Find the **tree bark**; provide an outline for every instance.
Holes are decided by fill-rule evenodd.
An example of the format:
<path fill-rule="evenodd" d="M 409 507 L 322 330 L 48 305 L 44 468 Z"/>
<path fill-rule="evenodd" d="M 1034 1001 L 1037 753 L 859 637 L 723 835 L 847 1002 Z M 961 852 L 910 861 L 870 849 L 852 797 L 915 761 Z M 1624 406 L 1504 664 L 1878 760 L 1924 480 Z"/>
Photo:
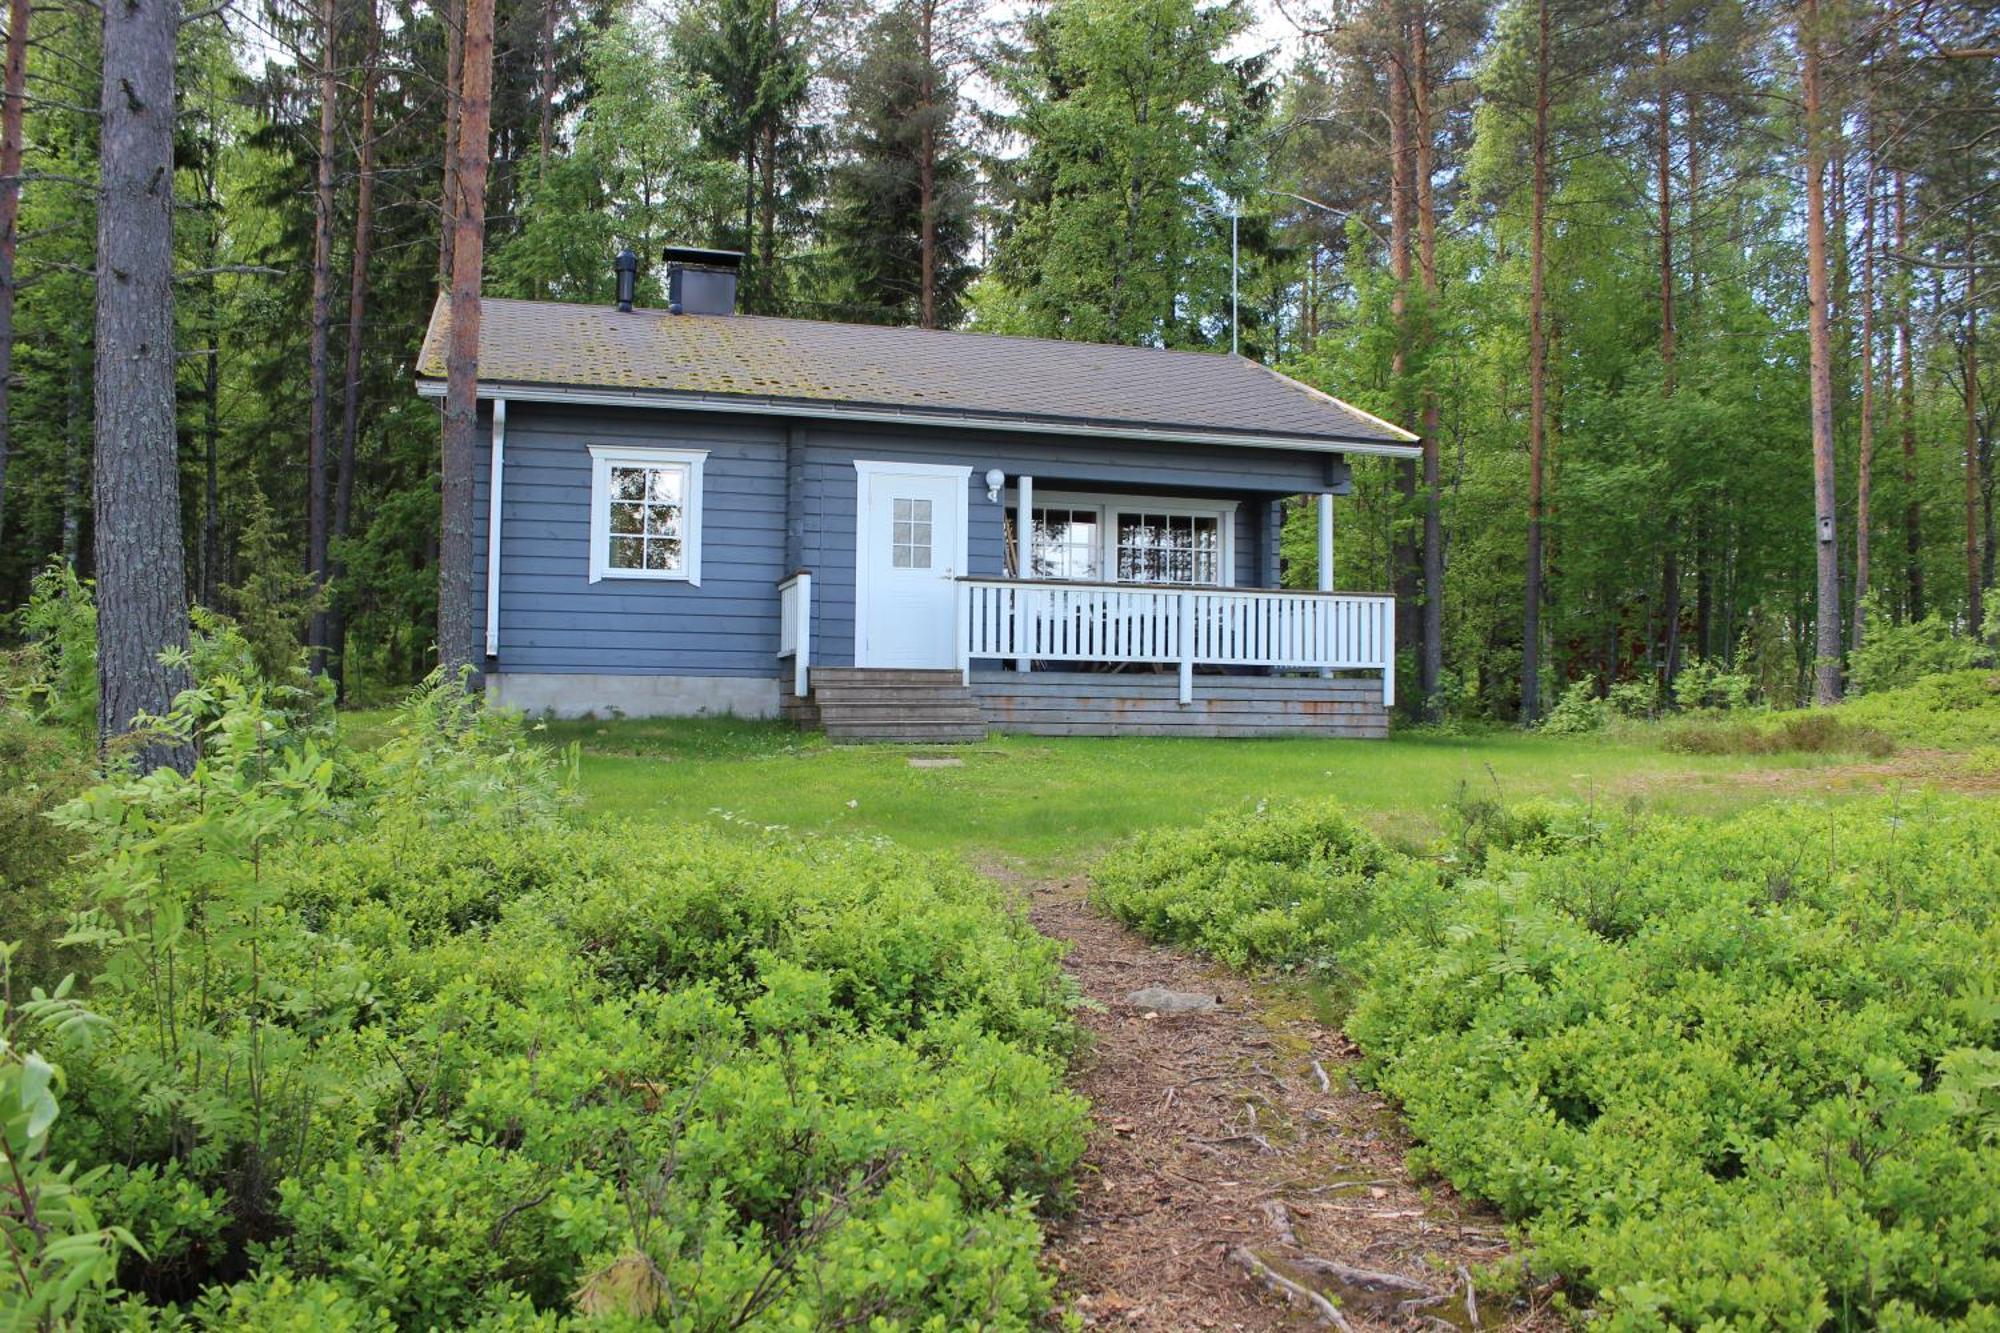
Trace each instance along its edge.
<path fill-rule="evenodd" d="M 1877 188 L 1876 149 L 1871 128 L 1867 136 L 1868 165 L 1864 187 L 1864 210 L 1861 239 L 1862 256 L 1860 353 L 1859 366 L 1861 389 L 1856 488 L 1855 543 L 1851 645 L 1856 652 L 1862 647 L 1867 629 L 1867 600 L 1870 589 L 1875 395 L 1874 342 L 1875 337 L 1876 229 Z"/>
<path fill-rule="evenodd" d="M 926 329 L 937 328 L 936 295 L 936 188 L 937 138 L 934 108 L 936 94 L 935 77 L 934 23 L 937 0 L 919 0 L 920 56 L 923 63 L 919 93 L 919 114 L 923 117 L 918 168 L 921 218 L 920 237 L 920 326 Z"/>
<path fill-rule="evenodd" d="M 456 148 L 459 209 L 455 225 L 446 395 L 442 428 L 442 508 L 439 607 L 439 659 L 449 672 L 477 664 L 474 640 L 474 530 L 478 359 L 485 195 L 490 156 L 491 83 L 494 39 L 494 0 L 468 0 L 462 62 L 459 138 Z"/>
<path fill-rule="evenodd" d="M 96 251 L 94 545 L 99 627 L 100 737 L 106 744 L 130 732 L 138 715 L 165 715 L 186 679 L 185 671 L 161 662 L 163 652 L 186 649 L 188 625 L 177 467 L 172 209 L 176 42 L 179 18 L 177 0 L 123 0 L 102 7 L 102 94 L 100 104 L 100 189 Z M 136 753 L 142 768 L 166 765 L 187 773 L 195 761 L 192 747 L 155 738 L 140 743 Z"/>
<path fill-rule="evenodd" d="M 1541 606 L 1543 595 L 1543 538 L 1546 437 L 1547 428 L 1546 236 L 1551 148 L 1550 141 L 1551 80 L 1550 73 L 1552 15 L 1549 0 L 1539 0 L 1537 7 L 1537 54 L 1532 145 L 1529 366 L 1530 394 L 1528 517 L 1526 544 L 1521 722 L 1532 726 L 1540 718 Z"/>
<path fill-rule="evenodd" d="M 1815 616 L 1814 701 L 1822 706 L 1838 702 L 1841 692 L 1840 671 L 1841 627 L 1838 549 L 1833 537 L 1837 515 L 1832 389 L 1832 349 L 1825 185 L 1829 131 L 1822 95 L 1822 40 L 1818 0 L 1802 0 L 1797 21 L 1801 52 L 1806 144 L 1805 178 L 1809 317 L 1809 369 L 1810 415 L 1816 521 L 1817 578 Z"/>
<path fill-rule="evenodd" d="M 1978 309 L 1975 295 L 1978 273 L 1976 266 L 1977 238 L 1973 210 L 1967 209 L 1965 223 L 1966 294 L 1963 351 L 1963 407 L 1965 442 L 1965 550 L 1968 584 L 1968 633 L 1979 635 L 1984 627 L 1981 502 L 1982 498 L 1979 423 Z"/>
<path fill-rule="evenodd" d="M 20 199 L 30 0 L 9 0 L 4 76 L 4 90 L 0 90 L 0 547 L 4 547 L 8 467 L 11 441 L 10 394 L 14 339 L 15 275 Z"/>
<path fill-rule="evenodd" d="M 1656 154 L 1655 167 L 1661 326 L 1659 347 L 1663 397 L 1670 405 L 1677 388 L 1677 324 L 1671 158 L 1672 148 L 1672 93 L 1669 77 L 1670 33 L 1665 0 L 1656 0 Z M 1677 673 L 1680 648 L 1681 576 L 1678 545 L 1680 484 L 1669 452 L 1668 495 L 1663 497 L 1670 510 L 1664 528 L 1661 588 L 1662 648 L 1658 678 L 1663 694 L 1670 694 Z"/>
<path fill-rule="evenodd" d="M 1922 509 L 1917 490 L 1917 445 L 1914 362 L 1908 277 L 1898 282 L 1896 335 L 1899 385 L 1899 410 L 1902 462 L 1902 477 L 1905 494 L 1904 525 L 1906 560 L 1906 614 L 1912 622 L 1924 617 L 1924 586 L 1922 562 Z M 1900 169 L 1896 171 L 1893 188 L 1894 228 L 1898 252 L 1907 252 L 1906 174 Z"/>
<path fill-rule="evenodd" d="M 309 341 L 309 405 L 307 537 L 306 566 L 315 590 L 323 590 L 326 581 L 329 540 L 329 435 L 331 419 L 330 337 L 332 318 L 332 258 L 338 85 L 336 73 L 338 12 L 336 0 L 320 0 L 319 115 L 313 261 L 311 284 L 311 325 Z M 309 660 L 314 673 L 324 670 L 328 628 L 323 610 L 314 612 L 308 634 Z"/>
<path fill-rule="evenodd" d="M 1412 240 L 1414 165 L 1412 155 L 1412 97 L 1410 83 L 1410 46 L 1407 23 L 1395 35 L 1388 55 L 1389 185 L 1390 199 L 1393 345 L 1391 372 L 1396 418 L 1406 427 L 1415 423 L 1408 364 L 1412 347 L 1409 295 L 1412 276 Z M 1422 661 L 1422 622 L 1418 578 L 1419 556 L 1413 522 L 1416 516 L 1418 461 L 1401 458 L 1394 467 L 1399 504 L 1393 547 L 1397 645 L 1413 650 Z M 1421 697 L 1404 703 L 1407 710 L 1413 703 L 1421 706 Z"/>
<path fill-rule="evenodd" d="M 466 0 L 445 0 L 442 14 L 446 51 L 444 152 L 440 223 L 439 282 L 448 291 L 455 272 L 455 248 L 460 210 L 459 204 L 458 151 L 461 134 L 463 68 Z"/>
<path fill-rule="evenodd" d="M 552 148 L 557 55 L 556 38 L 561 0 L 544 0 L 540 39 L 541 71 L 538 114 L 538 172 L 544 176 Z"/>
<path fill-rule="evenodd" d="M 1412 62 L 1411 97 L 1414 125 L 1414 176 L 1419 274 L 1424 299 L 1418 338 L 1425 355 L 1420 417 L 1423 524 L 1421 549 L 1422 611 L 1420 625 L 1419 688 L 1424 716 L 1431 721 L 1441 720 L 1443 712 L 1442 677 L 1445 548 L 1441 517 L 1440 409 L 1437 392 L 1430 375 L 1429 355 L 1434 341 L 1438 277 L 1436 245 L 1436 210 L 1433 186 L 1435 144 L 1427 9 L 1420 6 L 1413 16 L 1411 34 Z"/>
<path fill-rule="evenodd" d="M 363 338 L 366 327 L 367 286 L 372 247 L 373 205 L 375 186 L 375 131 L 379 70 L 380 26 L 374 0 L 369 0 L 366 9 L 369 27 L 362 79 L 355 212 L 348 304 L 348 324 L 343 386 L 341 435 L 332 516 L 333 550 L 329 561 L 335 596 L 328 610 L 329 667 L 338 692 L 344 696 L 349 682 L 345 652 L 347 632 L 347 593 L 342 583 L 346 567 L 341 547 L 350 533 L 361 408 Z"/>

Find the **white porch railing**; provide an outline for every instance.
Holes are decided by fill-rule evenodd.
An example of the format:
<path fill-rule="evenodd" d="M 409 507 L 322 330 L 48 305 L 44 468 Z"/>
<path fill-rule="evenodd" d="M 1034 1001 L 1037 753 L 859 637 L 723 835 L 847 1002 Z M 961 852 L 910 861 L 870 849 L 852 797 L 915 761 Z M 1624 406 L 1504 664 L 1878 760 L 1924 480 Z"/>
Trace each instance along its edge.
<path fill-rule="evenodd" d="M 1381 670 L 1385 706 L 1394 706 L 1394 598 L 1380 595 L 978 579 L 959 580 L 961 670 L 977 659 L 1171 663 L 1179 666 L 1181 702 L 1192 701 L 1193 667 L 1200 665 L 1318 670 Z"/>
<path fill-rule="evenodd" d="M 796 697 L 807 697 L 810 685 L 812 598 L 811 589 L 812 577 L 809 572 L 801 571 L 779 582 L 780 614 L 779 658 L 791 657 L 793 661 L 793 689 Z"/>

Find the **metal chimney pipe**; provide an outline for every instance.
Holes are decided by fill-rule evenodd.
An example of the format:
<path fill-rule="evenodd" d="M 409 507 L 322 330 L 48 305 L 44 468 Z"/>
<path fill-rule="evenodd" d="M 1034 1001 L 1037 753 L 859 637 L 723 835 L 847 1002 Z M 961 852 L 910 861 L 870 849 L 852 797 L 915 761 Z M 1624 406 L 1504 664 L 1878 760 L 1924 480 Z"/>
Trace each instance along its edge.
<path fill-rule="evenodd" d="M 616 275 L 617 309 L 622 312 L 631 312 L 634 305 L 638 256 L 629 248 L 625 248 L 614 259 L 614 271 Z"/>

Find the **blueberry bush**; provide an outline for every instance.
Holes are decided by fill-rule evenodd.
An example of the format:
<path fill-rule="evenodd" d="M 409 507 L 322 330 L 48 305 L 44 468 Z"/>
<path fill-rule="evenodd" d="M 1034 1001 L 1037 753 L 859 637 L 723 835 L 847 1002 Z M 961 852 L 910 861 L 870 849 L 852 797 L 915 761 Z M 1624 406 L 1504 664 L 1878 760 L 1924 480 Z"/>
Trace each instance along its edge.
<path fill-rule="evenodd" d="M 1388 853 L 1326 806 L 1288 807 L 1140 840 L 1112 856 L 1095 879 L 1102 901 L 1141 928 L 1236 961 L 1338 970 L 1351 981 L 1347 1029 L 1366 1051 L 1365 1075 L 1398 1101 L 1420 1146 L 1414 1163 L 1497 1205 L 1520 1226 L 1534 1270 L 1562 1274 L 1569 1303 L 1606 1328 L 2000 1328 L 2000 810 L 1989 801 L 1940 797 L 1761 807 L 1725 821 L 1589 814 L 1545 805 L 1509 818 L 1486 812 L 1422 858 Z"/>
<path fill-rule="evenodd" d="M 679 1328 L 1023 1328 L 1040 1319 L 1049 1291 L 1038 1261 L 1042 1212 L 1061 1204 L 1082 1145 L 1086 1109 L 1061 1080 L 1075 1035 L 1057 953 L 990 884 L 959 867 L 868 844 L 744 843 L 689 830 L 580 822 L 560 757 L 442 681 L 416 693 L 376 748 L 348 750 L 291 691 L 275 696 L 243 653 L 218 651 L 167 724 L 195 734 L 202 758 L 193 774 L 114 772 L 59 810 L 60 831 L 80 852 L 65 946 L 84 960 L 93 1024 L 37 1031 L 30 1092 L 51 1098 L 31 1148 L 68 1208 L 85 1268 L 63 1317 L 78 1328 L 546 1329 L 573 1323 Z M 0 1270 L 0 1311 L 26 1307 L 16 1274 Z"/>

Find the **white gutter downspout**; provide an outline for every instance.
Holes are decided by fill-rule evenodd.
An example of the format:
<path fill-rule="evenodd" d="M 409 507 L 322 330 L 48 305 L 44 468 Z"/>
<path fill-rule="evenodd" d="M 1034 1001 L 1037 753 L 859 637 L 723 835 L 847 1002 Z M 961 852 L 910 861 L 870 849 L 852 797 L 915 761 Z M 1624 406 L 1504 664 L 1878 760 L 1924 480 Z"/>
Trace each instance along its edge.
<path fill-rule="evenodd" d="M 497 397 L 493 402 L 490 459 L 488 533 L 486 573 L 485 654 L 490 659 L 499 655 L 500 639 L 499 621 L 501 593 L 502 503 L 507 402 Z"/>

